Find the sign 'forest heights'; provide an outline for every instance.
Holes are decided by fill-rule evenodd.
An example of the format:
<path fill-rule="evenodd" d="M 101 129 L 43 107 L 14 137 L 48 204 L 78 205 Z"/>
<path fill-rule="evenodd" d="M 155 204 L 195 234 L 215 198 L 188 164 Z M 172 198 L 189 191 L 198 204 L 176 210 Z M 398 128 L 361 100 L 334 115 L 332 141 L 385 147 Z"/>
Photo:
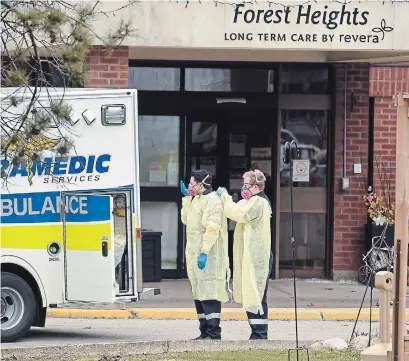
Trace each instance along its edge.
<path fill-rule="evenodd" d="M 378 25 L 368 27 L 372 14 L 358 3 L 355 3 L 355 7 L 345 4 L 327 5 L 316 8 L 312 4 L 287 7 L 282 6 L 275 9 L 250 7 L 243 3 L 232 8 L 231 20 L 235 27 L 240 26 L 240 31 L 224 33 L 224 40 L 231 42 L 253 41 L 264 42 L 317 43 L 362 43 L 370 43 L 377 44 L 383 41 L 389 32 L 393 32 L 393 28 L 387 24 L 385 19 L 378 16 Z M 259 30 L 261 26 L 264 31 L 254 31 L 254 25 Z"/>
<path fill-rule="evenodd" d="M 124 45 L 143 47 L 173 47 L 182 53 L 186 49 L 216 49 L 218 53 L 223 49 L 277 50 L 340 51 L 355 51 L 360 52 L 373 51 L 386 52 L 378 55 L 382 57 L 389 51 L 404 53 L 409 52 L 409 14 L 409 0 L 240 0 L 159 0 L 157 1 L 134 1 L 132 7 L 123 10 L 117 17 L 131 18 L 138 29 L 137 36 L 125 39 Z M 357 54 L 318 54 L 310 54 L 312 59 L 322 59 L 330 57 L 334 59 L 341 59 L 366 56 Z M 102 35 L 107 27 L 106 19 L 101 18 L 98 26 Z M 101 2 L 108 7 L 114 7 L 113 3 L 123 0 Z M 211 57 L 220 57 L 212 53 Z"/>

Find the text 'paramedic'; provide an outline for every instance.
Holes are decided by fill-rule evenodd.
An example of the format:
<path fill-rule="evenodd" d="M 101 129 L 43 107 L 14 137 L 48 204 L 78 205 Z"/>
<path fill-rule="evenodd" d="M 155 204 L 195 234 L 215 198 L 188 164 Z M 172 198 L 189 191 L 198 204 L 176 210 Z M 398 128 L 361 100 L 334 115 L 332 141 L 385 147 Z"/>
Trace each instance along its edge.
<path fill-rule="evenodd" d="M 98 156 L 94 155 L 85 156 L 57 157 L 53 158 L 47 157 L 39 161 L 34 161 L 31 170 L 32 176 L 72 176 L 62 180 L 63 181 L 72 182 L 74 183 L 79 181 L 92 180 L 84 177 L 75 177 L 75 175 L 99 173 L 97 174 L 107 173 L 109 170 L 111 158 L 111 154 L 103 154 Z M 9 169 L 8 177 L 14 177 L 19 176 L 24 177 L 28 177 L 29 173 L 27 169 L 27 163 L 23 162 L 20 164 L 12 164 L 10 161 L 2 159 L 1 162 L 1 166 L 4 170 Z M 48 184 L 48 179 L 43 181 Z"/>
<path fill-rule="evenodd" d="M 1 217 L 14 216 L 36 215 L 53 214 L 59 214 L 64 206 L 61 201 L 61 197 L 45 197 L 41 203 L 33 201 L 33 199 L 25 197 L 23 198 L 5 199 L 1 199 Z M 66 213 L 71 214 L 81 214 L 88 215 L 88 210 L 87 197 L 83 196 L 68 196 L 65 201 Z"/>

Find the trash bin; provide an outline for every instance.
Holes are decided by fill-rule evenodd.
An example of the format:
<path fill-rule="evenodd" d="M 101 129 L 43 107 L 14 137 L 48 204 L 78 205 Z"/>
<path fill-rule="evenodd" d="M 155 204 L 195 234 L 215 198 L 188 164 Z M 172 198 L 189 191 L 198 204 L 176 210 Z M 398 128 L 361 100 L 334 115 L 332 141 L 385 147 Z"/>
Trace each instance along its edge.
<path fill-rule="evenodd" d="M 142 262 L 143 282 L 161 282 L 161 239 L 162 233 L 149 230 L 141 229 L 142 241 Z"/>

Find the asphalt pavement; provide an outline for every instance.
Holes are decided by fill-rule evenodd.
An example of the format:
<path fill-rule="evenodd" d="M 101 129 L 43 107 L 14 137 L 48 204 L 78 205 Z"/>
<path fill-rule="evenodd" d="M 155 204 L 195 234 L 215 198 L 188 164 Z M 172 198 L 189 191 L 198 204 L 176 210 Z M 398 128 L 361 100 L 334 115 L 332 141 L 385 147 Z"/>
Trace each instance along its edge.
<path fill-rule="evenodd" d="M 164 280 L 158 283 L 145 283 L 143 287 L 161 289 L 159 296 L 148 292 L 143 299 L 133 303 L 101 304 L 70 304 L 60 308 L 50 310 L 45 328 L 33 328 L 21 341 L 11 344 L 2 344 L 4 352 L 13 355 L 19 352 L 24 355 L 47 352 L 54 356 L 60 353 L 71 352 L 79 355 L 83 352 L 106 353 L 114 354 L 119 350 L 125 354 L 132 348 L 136 352 L 168 352 L 175 349 L 182 350 L 191 350 L 192 345 L 188 340 L 198 336 L 198 324 L 188 280 Z M 349 339 L 351 335 L 357 313 L 365 292 L 365 286 L 357 283 L 316 280 L 297 280 L 297 298 L 299 310 L 299 343 L 308 345 L 313 342 L 333 338 Z M 268 299 L 269 304 L 270 330 L 269 337 L 273 347 L 295 347 L 295 323 L 292 319 L 294 301 L 292 280 L 281 279 L 270 281 Z M 223 304 L 222 325 L 223 340 L 237 343 L 233 346 L 254 347 L 243 342 L 249 338 L 250 330 L 243 311 L 240 306 L 233 303 Z M 356 329 L 356 335 L 368 335 L 369 325 L 369 301 L 370 289 L 368 291 L 361 316 Z M 377 320 L 378 312 L 376 304 L 379 296 L 378 291 L 373 289 L 373 303 L 375 307 L 372 319 Z M 378 322 L 372 322 L 373 334 L 377 334 Z M 409 311 L 406 318 L 409 322 Z"/>
<path fill-rule="evenodd" d="M 137 319 L 127 320 L 59 319 L 49 319 L 45 328 L 32 328 L 24 339 L 18 342 L 9 344 L 2 344 L 3 349 L 40 347 L 45 346 L 56 346 L 94 344 L 145 341 L 178 340 L 189 340 L 199 335 L 197 320 L 141 320 Z M 335 321 L 299 321 L 299 338 L 301 342 L 319 341 L 324 339 L 335 338 L 349 339 L 355 322 Z M 295 321 L 270 321 L 269 326 L 269 339 L 275 341 L 287 341 L 290 345 L 295 339 Z M 245 321 L 221 321 L 223 340 L 230 341 L 247 340 L 250 333 L 249 324 Z M 357 334 L 368 334 L 369 322 L 362 321 L 357 324 Z M 375 334 L 377 333 L 378 323 L 373 321 L 372 327 Z"/>

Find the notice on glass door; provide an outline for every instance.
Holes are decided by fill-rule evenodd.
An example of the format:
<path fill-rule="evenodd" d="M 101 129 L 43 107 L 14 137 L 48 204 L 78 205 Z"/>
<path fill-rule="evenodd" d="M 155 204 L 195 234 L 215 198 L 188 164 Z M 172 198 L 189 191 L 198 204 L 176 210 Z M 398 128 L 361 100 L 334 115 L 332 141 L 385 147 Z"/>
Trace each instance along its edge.
<path fill-rule="evenodd" d="M 269 147 L 264 147 L 260 148 L 252 148 L 251 151 L 251 158 L 254 160 L 271 160 L 272 153 L 271 152 L 271 148 Z"/>
<path fill-rule="evenodd" d="M 293 160 L 293 182 L 309 182 L 310 180 L 310 176 L 309 178 L 310 172 L 310 161 L 308 160 Z"/>
<path fill-rule="evenodd" d="M 167 169 L 166 164 L 158 162 L 152 162 L 151 164 L 150 162 L 149 179 L 149 183 L 162 183 L 166 184 L 167 177 L 167 173 L 166 171 Z"/>

